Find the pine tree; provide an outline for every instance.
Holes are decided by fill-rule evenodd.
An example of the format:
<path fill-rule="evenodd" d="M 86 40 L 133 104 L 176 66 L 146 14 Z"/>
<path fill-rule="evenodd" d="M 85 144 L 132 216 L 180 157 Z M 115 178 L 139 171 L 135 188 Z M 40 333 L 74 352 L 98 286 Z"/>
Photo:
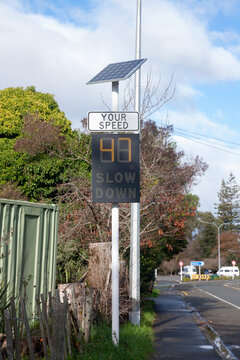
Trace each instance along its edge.
<path fill-rule="evenodd" d="M 198 212 L 198 229 L 197 238 L 204 258 L 205 257 L 209 257 L 211 253 L 213 248 L 217 245 L 217 230 L 216 226 L 212 225 L 216 222 L 216 220 L 211 212 Z"/>
<path fill-rule="evenodd" d="M 223 228 L 228 229 L 238 228 L 240 219 L 240 204 L 239 200 L 240 196 L 240 187 L 237 185 L 235 177 L 231 172 L 228 179 L 226 182 L 223 178 L 220 190 L 218 194 L 219 203 L 214 205 L 216 205 L 217 213 L 219 220 L 223 223 L 229 223 Z"/>

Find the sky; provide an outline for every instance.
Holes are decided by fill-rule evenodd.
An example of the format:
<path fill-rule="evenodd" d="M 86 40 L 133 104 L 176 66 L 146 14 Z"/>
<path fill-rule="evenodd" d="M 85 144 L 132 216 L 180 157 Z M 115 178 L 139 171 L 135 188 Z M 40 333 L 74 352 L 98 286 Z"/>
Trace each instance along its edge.
<path fill-rule="evenodd" d="M 197 180 L 191 191 L 200 197 L 200 211 L 214 211 L 214 203 L 218 202 L 217 193 L 220 189 L 222 179 L 226 180 L 231 172 L 235 175 L 240 186 L 240 100 L 240 0 L 142 0 L 142 29 L 141 56 L 147 59 L 141 69 L 141 91 L 143 95 L 149 77 L 152 86 L 158 87 L 155 100 L 161 96 L 172 78 L 169 90 L 169 101 L 150 117 L 159 124 L 173 124 L 174 130 L 173 137 L 177 144 L 179 150 L 184 150 L 187 160 L 199 155 L 209 166 L 204 176 Z M 88 81 L 108 64 L 135 59 L 136 0 L 0 0 L 0 46 L 1 50 L 0 63 L 0 89 L 10 87 L 35 85 L 37 90 L 53 94 L 61 109 L 72 122 L 72 128 L 80 128 L 80 120 L 87 116 L 87 111 L 102 111 L 111 108 L 111 83 L 86 85 Z M 125 95 L 133 84 L 133 78 L 120 82 L 120 93 L 121 105 Z"/>

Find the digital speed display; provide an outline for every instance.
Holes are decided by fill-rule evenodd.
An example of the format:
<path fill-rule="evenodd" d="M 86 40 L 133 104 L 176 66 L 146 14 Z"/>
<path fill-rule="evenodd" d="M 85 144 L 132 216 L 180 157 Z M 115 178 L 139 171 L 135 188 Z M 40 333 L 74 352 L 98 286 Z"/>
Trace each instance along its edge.
<path fill-rule="evenodd" d="M 140 176 L 139 153 L 139 134 L 120 135 L 116 134 L 92 134 L 92 202 L 107 202 L 111 203 L 128 202 L 140 202 Z"/>

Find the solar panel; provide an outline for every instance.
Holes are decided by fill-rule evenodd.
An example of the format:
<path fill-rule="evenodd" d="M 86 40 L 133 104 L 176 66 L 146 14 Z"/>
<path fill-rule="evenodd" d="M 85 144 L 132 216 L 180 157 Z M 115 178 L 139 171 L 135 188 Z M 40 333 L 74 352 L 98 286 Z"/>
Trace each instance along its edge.
<path fill-rule="evenodd" d="M 133 60 L 129 61 L 121 62 L 110 64 L 101 71 L 89 81 L 88 80 L 87 84 L 92 84 L 106 82 L 115 82 L 127 79 L 129 77 L 141 67 L 141 65 L 148 59 L 136 59 L 138 60 Z"/>

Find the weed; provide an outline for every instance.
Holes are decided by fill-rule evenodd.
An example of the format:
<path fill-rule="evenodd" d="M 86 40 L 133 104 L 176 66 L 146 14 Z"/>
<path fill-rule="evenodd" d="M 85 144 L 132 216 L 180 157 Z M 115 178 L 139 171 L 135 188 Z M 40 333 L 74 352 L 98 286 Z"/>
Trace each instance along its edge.
<path fill-rule="evenodd" d="M 117 360 L 146 360 L 153 351 L 153 338 L 152 325 L 154 320 L 155 314 L 153 309 L 154 305 L 154 301 L 148 300 L 143 303 L 141 314 L 141 325 L 138 326 L 128 323 L 123 324 L 120 328 L 120 333 L 119 346 L 114 346 L 112 340 L 111 329 L 111 325 L 107 324 L 103 324 L 93 327 L 91 334 L 91 338 L 89 343 L 85 345 L 82 355 L 76 355 L 71 359 L 92 360 L 104 360 L 108 359 Z"/>

